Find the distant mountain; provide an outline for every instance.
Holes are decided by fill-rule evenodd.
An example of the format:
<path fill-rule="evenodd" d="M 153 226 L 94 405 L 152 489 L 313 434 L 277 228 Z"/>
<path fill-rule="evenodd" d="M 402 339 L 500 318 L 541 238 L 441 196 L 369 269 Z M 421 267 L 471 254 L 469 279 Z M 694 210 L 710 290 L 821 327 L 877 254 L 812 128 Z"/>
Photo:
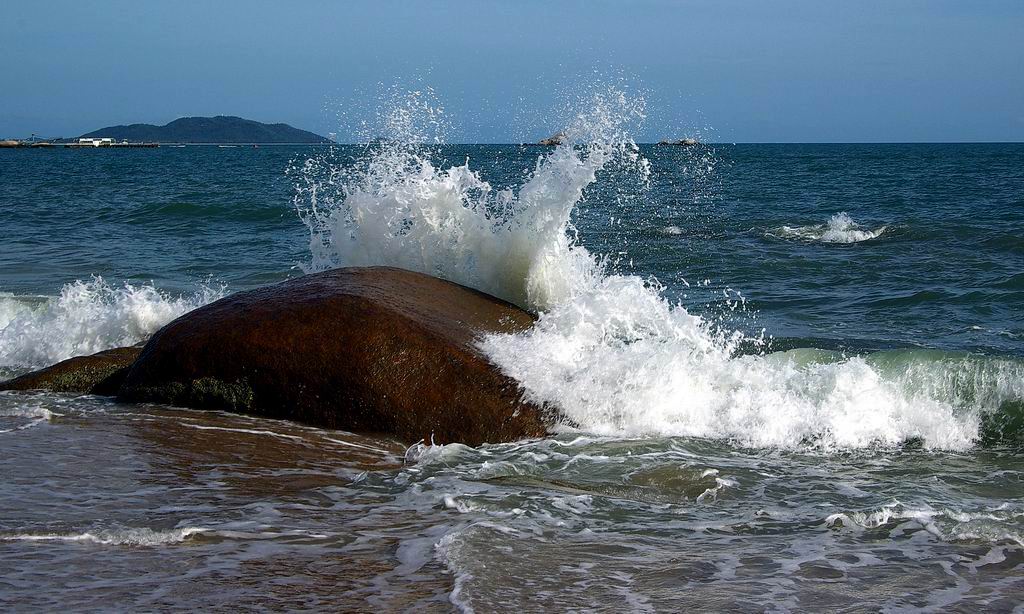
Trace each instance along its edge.
<path fill-rule="evenodd" d="M 215 117 L 186 117 L 175 120 L 163 126 L 148 124 L 138 124 L 111 126 L 82 135 L 82 137 L 101 138 L 105 137 L 136 142 L 215 143 L 327 143 L 332 142 L 325 137 L 281 123 L 267 124 L 232 116 L 217 116 Z"/>

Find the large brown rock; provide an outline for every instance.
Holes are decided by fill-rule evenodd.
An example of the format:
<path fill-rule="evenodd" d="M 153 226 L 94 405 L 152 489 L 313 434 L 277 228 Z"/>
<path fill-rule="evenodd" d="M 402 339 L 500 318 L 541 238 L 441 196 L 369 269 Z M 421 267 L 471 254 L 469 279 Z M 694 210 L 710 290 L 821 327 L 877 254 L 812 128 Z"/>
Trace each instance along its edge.
<path fill-rule="evenodd" d="M 272 286 L 235 294 L 182 316 L 156 333 L 129 372 L 119 395 L 122 400 L 161 402 L 199 408 L 214 408 L 299 421 L 323 427 L 394 435 L 405 441 L 461 442 L 472 445 L 544 436 L 547 425 L 539 407 L 523 402 L 516 382 L 504 376 L 477 351 L 474 342 L 482 333 L 522 331 L 532 325 L 533 316 L 511 304 L 469 288 L 418 273 L 393 268 L 375 267 L 339 269 L 308 275 Z"/>
<path fill-rule="evenodd" d="M 93 355 L 74 357 L 37 371 L 31 372 L 7 381 L 0 382 L 0 391 L 9 390 L 45 390 L 57 392 L 104 395 L 109 396 L 116 394 L 130 366 L 141 352 L 141 347 L 125 347 L 107 350 Z"/>

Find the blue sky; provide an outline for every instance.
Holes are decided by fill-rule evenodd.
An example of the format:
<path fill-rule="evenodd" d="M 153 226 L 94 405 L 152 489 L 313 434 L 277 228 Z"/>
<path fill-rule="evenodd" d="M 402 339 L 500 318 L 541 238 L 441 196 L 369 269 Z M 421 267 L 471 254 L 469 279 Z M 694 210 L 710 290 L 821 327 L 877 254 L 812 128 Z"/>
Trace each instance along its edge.
<path fill-rule="evenodd" d="M 695 134 L 723 142 L 972 141 L 1024 141 L 1024 0 L 957 2 L 937 0 L 731 2 L 727 0 L 606 2 L 602 1 L 350 2 L 34 1 L 4 0 L 0 5 L 0 136 L 76 135 L 105 125 L 136 122 L 163 123 L 181 116 L 227 114 L 292 125 L 349 140 L 361 119 L 371 116 L 383 89 L 433 86 L 453 126 L 447 137 L 451 142 L 516 142 L 534 140 L 560 128 L 562 102 L 587 90 L 595 80 L 622 82 L 644 92 L 650 115 L 636 136 L 642 141 Z"/>

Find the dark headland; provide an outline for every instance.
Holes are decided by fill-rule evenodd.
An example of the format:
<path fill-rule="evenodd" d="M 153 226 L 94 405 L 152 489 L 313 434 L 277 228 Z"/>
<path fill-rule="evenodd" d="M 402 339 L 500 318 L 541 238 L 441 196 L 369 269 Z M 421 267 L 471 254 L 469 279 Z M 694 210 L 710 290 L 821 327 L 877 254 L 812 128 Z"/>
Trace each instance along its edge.
<path fill-rule="evenodd" d="M 331 143 L 331 139 L 282 123 L 268 124 L 233 116 L 217 116 L 213 117 L 182 117 L 162 126 L 147 124 L 118 125 L 102 128 L 82 135 L 82 138 L 110 138 L 120 141 L 162 143 L 290 143 L 316 144 Z"/>

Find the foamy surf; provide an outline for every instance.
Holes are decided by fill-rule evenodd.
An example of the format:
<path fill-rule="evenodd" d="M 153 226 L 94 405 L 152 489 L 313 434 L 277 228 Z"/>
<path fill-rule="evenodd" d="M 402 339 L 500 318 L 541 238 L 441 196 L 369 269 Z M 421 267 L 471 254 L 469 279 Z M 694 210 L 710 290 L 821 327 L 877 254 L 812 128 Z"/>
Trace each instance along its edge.
<path fill-rule="evenodd" d="M 868 241 L 880 237 L 888 230 L 888 226 L 883 225 L 874 229 L 866 229 L 857 224 L 846 212 L 841 212 L 832 216 L 826 224 L 819 224 L 795 227 L 783 226 L 769 230 L 766 234 L 778 238 L 811 242 L 838 244 L 847 244 Z"/>
<path fill-rule="evenodd" d="M 0 368 L 39 368 L 74 356 L 95 353 L 109 348 L 133 345 L 145 340 L 162 326 L 180 315 L 223 296 L 224 288 L 204 286 L 191 296 L 172 296 L 149 285 L 111 285 L 98 276 L 88 281 L 76 281 L 65 285 L 57 297 L 20 297 L 9 294 L 0 295 Z"/>

